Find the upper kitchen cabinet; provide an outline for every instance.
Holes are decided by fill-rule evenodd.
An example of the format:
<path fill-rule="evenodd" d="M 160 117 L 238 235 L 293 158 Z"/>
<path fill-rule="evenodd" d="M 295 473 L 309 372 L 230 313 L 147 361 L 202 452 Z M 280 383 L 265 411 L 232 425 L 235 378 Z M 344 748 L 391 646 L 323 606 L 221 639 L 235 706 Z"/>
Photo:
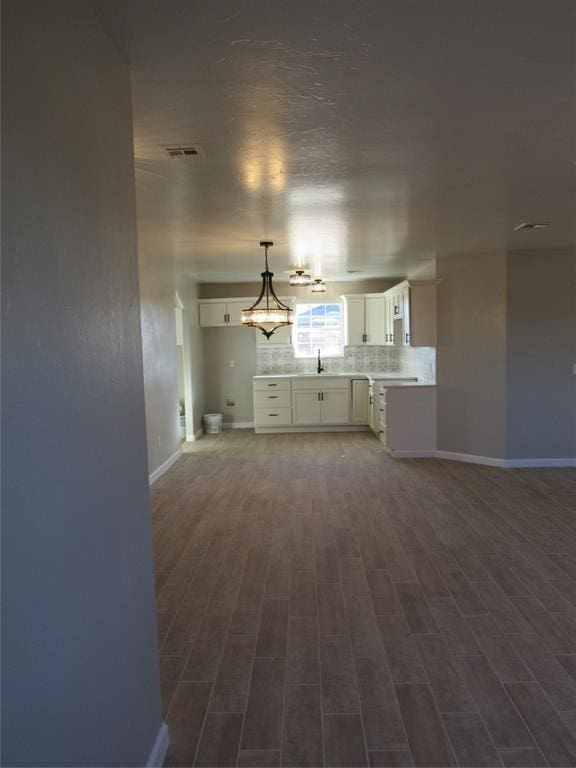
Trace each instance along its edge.
<path fill-rule="evenodd" d="M 345 346 L 351 346 L 374 345 L 381 346 L 386 344 L 386 299 L 384 294 L 374 294 L 372 295 L 355 295 L 343 296 L 345 311 Z"/>
<path fill-rule="evenodd" d="M 213 299 L 199 301 L 199 318 L 201 327 L 214 327 L 237 326 L 241 325 L 241 316 L 242 310 L 250 305 L 254 301 L 249 299 L 233 299 L 225 300 Z"/>
<path fill-rule="evenodd" d="M 390 303 L 392 309 L 393 335 L 393 343 L 400 342 L 403 346 L 422 347 L 429 347 L 436 346 L 436 281 L 404 281 L 389 291 Z M 397 337 L 401 332 L 401 339 Z"/>

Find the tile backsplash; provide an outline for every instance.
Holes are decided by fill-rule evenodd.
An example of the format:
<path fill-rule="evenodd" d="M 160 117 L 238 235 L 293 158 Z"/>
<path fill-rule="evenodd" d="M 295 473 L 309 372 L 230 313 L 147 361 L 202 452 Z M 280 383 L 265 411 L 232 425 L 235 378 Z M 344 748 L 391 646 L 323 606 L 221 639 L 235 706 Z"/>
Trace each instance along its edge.
<path fill-rule="evenodd" d="M 414 377 L 427 382 L 435 382 L 435 348 L 429 347 L 421 348 L 377 346 L 364 346 L 354 347 L 345 347 L 344 356 L 340 358 L 326 358 L 323 362 L 325 373 L 356 372 L 389 372 Z M 296 358 L 291 347 L 274 347 L 266 348 L 259 345 L 256 358 L 257 374 L 273 374 L 316 373 L 316 359 L 308 359 Z"/>

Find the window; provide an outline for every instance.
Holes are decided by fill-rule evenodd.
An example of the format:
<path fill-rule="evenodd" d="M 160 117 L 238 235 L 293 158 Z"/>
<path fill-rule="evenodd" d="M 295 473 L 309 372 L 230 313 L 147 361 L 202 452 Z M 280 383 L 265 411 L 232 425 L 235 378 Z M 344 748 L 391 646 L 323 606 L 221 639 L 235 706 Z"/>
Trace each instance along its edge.
<path fill-rule="evenodd" d="M 341 303 L 304 303 L 296 305 L 295 312 L 293 339 L 296 357 L 304 358 L 317 356 L 319 348 L 323 357 L 337 357 L 343 355 L 343 309 Z"/>

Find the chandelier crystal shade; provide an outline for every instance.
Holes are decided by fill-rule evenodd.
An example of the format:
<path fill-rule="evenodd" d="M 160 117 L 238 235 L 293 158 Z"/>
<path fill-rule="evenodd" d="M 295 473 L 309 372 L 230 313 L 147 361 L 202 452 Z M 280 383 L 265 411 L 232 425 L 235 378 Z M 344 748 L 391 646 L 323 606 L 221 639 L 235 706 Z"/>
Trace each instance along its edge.
<path fill-rule="evenodd" d="M 293 310 L 281 302 L 276 295 L 272 281 L 273 275 L 268 266 L 268 248 L 273 245 L 273 241 L 263 241 L 259 243 L 265 250 L 265 271 L 261 273 L 262 281 L 262 287 L 257 300 L 250 308 L 242 310 L 241 323 L 249 327 L 257 327 L 268 340 L 277 328 L 293 324 Z"/>
<path fill-rule="evenodd" d="M 293 286 L 297 286 L 301 287 L 310 285 L 312 281 L 310 275 L 305 273 L 304 269 L 299 269 L 294 271 L 296 272 L 290 275 L 289 280 L 289 285 Z"/>
<path fill-rule="evenodd" d="M 313 283 L 311 287 L 311 293 L 323 293 L 327 291 L 326 285 L 321 278 L 316 278 Z"/>

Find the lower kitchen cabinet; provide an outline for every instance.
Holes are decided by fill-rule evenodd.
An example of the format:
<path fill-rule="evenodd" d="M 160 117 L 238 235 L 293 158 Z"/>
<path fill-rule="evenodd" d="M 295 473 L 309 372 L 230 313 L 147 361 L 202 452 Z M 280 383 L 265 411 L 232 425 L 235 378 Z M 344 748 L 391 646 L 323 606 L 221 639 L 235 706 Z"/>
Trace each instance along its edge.
<path fill-rule="evenodd" d="M 367 379 L 352 379 L 351 383 L 352 391 L 352 407 L 351 420 L 353 424 L 364 425 L 369 424 L 369 383 Z"/>
<path fill-rule="evenodd" d="M 317 425 L 345 425 L 350 423 L 349 401 L 350 397 L 349 383 L 347 379 L 345 387 L 331 390 L 322 388 L 317 390 L 295 389 L 292 394 L 293 416 L 293 426 Z"/>
<path fill-rule="evenodd" d="M 350 423 L 350 410 L 349 406 L 350 396 L 349 386 L 344 390 L 330 390 L 321 392 L 321 423 L 329 425 L 342 425 Z"/>
<path fill-rule="evenodd" d="M 302 390 L 303 391 L 293 391 L 292 395 L 293 415 L 293 424 L 297 426 L 300 425 L 317 425 L 321 424 L 321 405 L 319 392 Z"/>
<path fill-rule="evenodd" d="M 374 429 L 383 443 L 393 456 L 402 457 L 433 455 L 436 449 L 437 429 L 437 421 L 436 390 L 435 386 L 405 387 L 386 387 L 381 384 L 376 401 L 376 415 Z"/>
<path fill-rule="evenodd" d="M 254 425 L 257 433 L 301 431 L 360 430 L 370 427 L 393 456 L 401 457 L 432 456 L 436 449 L 436 390 L 435 386 L 387 385 L 380 381 L 326 375 L 262 377 L 254 379 Z"/>

